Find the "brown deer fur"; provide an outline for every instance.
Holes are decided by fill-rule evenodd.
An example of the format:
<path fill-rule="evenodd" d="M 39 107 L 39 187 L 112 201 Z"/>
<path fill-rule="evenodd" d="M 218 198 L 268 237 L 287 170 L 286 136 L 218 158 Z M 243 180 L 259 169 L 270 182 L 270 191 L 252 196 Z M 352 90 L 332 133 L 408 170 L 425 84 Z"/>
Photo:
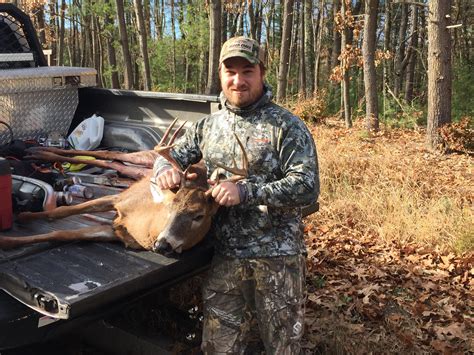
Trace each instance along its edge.
<path fill-rule="evenodd" d="M 20 237 L 0 237 L 0 249 L 6 249 L 46 241 L 64 241 L 79 240 L 108 241 L 121 240 L 128 248 L 137 249 L 153 250 L 160 242 L 169 244 L 174 251 L 180 252 L 190 248 L 198 243 L 203 239 L 210 227 L 212 216 L 216 213 L 218 206 L 211 197 L 206 195 L 207 187 L 206 173 L 203 165 L 195 165 L 188 171 L 198 173 L 198 179 L 191 181 L 186 181 L 176 193 L 169 191 L 164 191 L 164 200 L 160 203 L 154 202 L 150 189 L 150 180 L 146 177 L 132 185 L 120 194 L 107 196 L 72 206 L 61 206 L 54 210 L 34 213 L 26 212 L 20 214 L 17 219 L 22 223 L 40 219 L 48 219 L 52 220 L 83 213 L 94 213 L 115 210 L 117 214 L 111 225 L 105 225 L 85 228 L 77 230 L 58 231 L 40 235 Z M 177 228 L 175 223 L 182 224 L 182 229 Z"/>

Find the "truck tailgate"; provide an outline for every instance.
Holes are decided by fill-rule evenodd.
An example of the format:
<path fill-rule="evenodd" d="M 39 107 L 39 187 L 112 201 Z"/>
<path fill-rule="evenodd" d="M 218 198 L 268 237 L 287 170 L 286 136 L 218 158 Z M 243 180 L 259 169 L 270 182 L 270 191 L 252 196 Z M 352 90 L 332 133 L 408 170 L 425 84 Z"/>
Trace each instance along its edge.
<path fill-rule="evenodd" d="M 0 251 L 0 288 L 21 302 L 41 313 L 53 317 L 63 319 L 73 318 L 98 309 L 102 306 L 129 296 L 138 294 L 154 287 L 178 280 L 184 275 L 189 274 L 206 267 L 211 259 L 212 251 L 210 244 L 205 242 L 180 256 L 166 257 L 152 252 L 127 250 L 121 243 L 72 242 L 74 243 L 44 243 L 7 251 Z M 41 221 L 24 226 L 16 226 L 4 235 L 23 235 L 43 233 L 56 229 L 73 229 L 94 224 L 98 224 L 85 215 L 70 217 L 64 220 L 51 222 Z"/>

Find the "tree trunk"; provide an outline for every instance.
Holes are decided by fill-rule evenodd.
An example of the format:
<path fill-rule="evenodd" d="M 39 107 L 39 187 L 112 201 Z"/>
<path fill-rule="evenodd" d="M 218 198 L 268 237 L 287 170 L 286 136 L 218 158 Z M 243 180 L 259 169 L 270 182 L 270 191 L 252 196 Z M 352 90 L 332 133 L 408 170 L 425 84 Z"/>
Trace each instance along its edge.
<path fill-rule="evenodd" d="M 261 43 L 262 38 L 263 18 L 263 4 L 261 0 L 258 0 L 257 4 L 256 21 L 256 39 L 258 43 Z"/>
<path fill-rule="evenodd" d="M 141 0 L 134 0 L 134 5 L 135 9 L 138 32 L 138 36 L 141 55 L 143 62 L 144 91 L 151 91 L 152 85 L 150 67 L 148 53 L 147 35 L 145 22 L 143 12 L 143 8 Z"/>
<path fill-rule="evenodd" d="M 384 24 L 384 41 L 383 48 L 384 52 L 391 52 L 391 26 L 392 22 L 391 15 L 391 0 L 385 0 L 385 9 L 384 15 L 385 19 Z M 383 114 L 388 111 L 388 107 L 386 105 L 387 90 L 391 85 L 391 66 L 388 60 L 383 60 L 383 81 L 382 85 L 383 101 Z"/>
<path fill-rule="evenodd" d="M 305 43 L 304 47 L 305 67 L 306 76 L 307 76 L 308 93 L 314 93 L 314 70 L 315 66 L 314 61 L 315 54 L 314 49 L 314 42 L 313 19 L 313 7 L 312 0 L 305 0 L 304 5 L 304 14 L 303 18 L 304 22 L 304 31 Z"/>
<path fill-rule="evenodd" d="M 307 95 L 307 87 L 306 89 L 307 82 L 306 78 L 307 74 L 306 68 L 305 53 L 306 35 L 305 30 L 306 29 L 304 11 L 305 13 L 304 5 L 304 1 L 302 1 L 299 7 L 301 8 L 300 17 L 301 21 L 299 21 L 299 31 L 301 34 L 299 37 L 298 55 L 299 57 L 299 73 L 298 88 L 298 92 L 299 96 L 305 98 Z"/>
<path fill-rule="evenodd" d="M 339 60 L 338 58 L 341 52 L 341 34 L 337 31 L 336 26 L 334 19 L 338 12 L 340 8 L 341 4 L 340 0 L 334 0 L 333 3 L 333 22 L 332 20 L 333 26 L 333 34 L 332 45 L 333 43 L 331 54 L 331 58 L 330 71 L 334 68 L 339 65 Z"/>
<path fill-rule="evenodd" d="M 366 115 L 365 122 L 367 130 L 378 130 L 379 126 L 378 111 L 376 75 L 375 62 L 376 35 L 377 23 L 378 0 L 366 0 L 365 4 L 364 27 L 364 34 L 362 47 L 364 74 L 364 80 L 366 103 Z"/>
<path fill-rule="evenodd" d="M 163 36 L 164 16 L 164 0 L 155 0 L 154 9 L 154 19 L 156 39 L 160 40 Z"/>
<path fill-rule="evenodd" d="M 104 32 L 105 32 L 108 62 L 109 62 L 111 75 L 111 86 L 115 89 L 119 89 L 120 87 L 117 65 L 116 51 L 113 45 L 114 31 L 114 26 L 113 19 L 111 15 L 111 11 L 107 11 L 104 18 L 105 27 Z M 108 0 L 106 4 L 110 4 L 110 0 Z"/>
<path fill-rule="evenodd" d="M 253 39 L 256 39 L 257 31 L 256 20 L 256 16 L 254 8 L 254 2 L 255 1 L 251 0 L 247 2 L 248 6 L 249 26 L 250 37 Z"/>
<path fill-rule="evenodd" d="M 101 77 L 102 85 L 106 86 L 107 81 L 105 75 L 105 55 L 104 44 L 104 40 L 107 40 L 101 35 L 103 32 L 103 27 L 100 21 L 100 20 L 99 16 L 96 20 L 97 30 L 98 35 L 97 37 L 98 41 L 99 57 Z"/>
<path fill-rule="evenodd" d="M 466 26 L 462 26 L 461 31 L 464 44 L 462 52 L 462 57 L 465 63 L 470 63 L 471 59 L 472 44 L 473 38 L 472 31 Z M 467 0 L 462 4 L 464 5 L 462 13 L 463 15 L 462 23 L 466 24 L 468 23 L 472 23 L 472 12 L 473 4 L 468 0 Z"/>
<path fill-rule="evenodd" d="M 325 0 L 321 0 L 320 3 L 318 18 L 319 22 L 317 26 L 317 31 L 314 31 L 316 40 L 314 48 L 315 48 L 316 58 L 315 56 L 314 79 L 314 92 L 317 92 L 319 88 L 320 76 L 321 53 L 322 45 L 322 39 L 324 20 L 324 6 Z"/>
<path fill-rule="evenodd" d="M 208 63 L 208 53 L 203 43 L 202 42 L 199 60 L 199 66 L 200 70 L 199 79 L 199 92 L 205 92 L 205 89 L 207 84 L 207 80 L 206 80 L 208 76 L 207 70 L 209 66 Z"/>
<path fill-rule="evenodd" d="M 175 12 L 174 1 L 175 0 L 171 1 L 171 13 L 170 17 L 171 21 L 172 45 L 172 75 L 173 91 L 177 90 L 176 89 L 176 81 L 177 77 L 176 64 L 176 38 L 175 17 Z"/>
<path fill-rule="evenodd" d="M 49 33 L 51 40 L 51 52 L 52 50 L 51 59 L 51 65 L 57 65 L 57 47 L 56 36 L 57 32 L 56 19 L 57 13 L 56 15 L 55 3 L 54 1 L 50 0 L 49 5 L 50 12 L 49 27 Z"/>
<path fill-rule="evenodd" d="M 411 30 L 410 32 L 411 36 L 409 44 L 409 53 L 408 62 L 406 70 L 405 93 L 405 101 L 410 102 L 413 100 L 414 74 L 417 55 L 418 33 L 418 8 L 416 5 L 412 5 L 411 22 Z"/>
<path fill-rule="evenodd" d="M 278 77 L 277 100 L 281 102 L 285 98 L 287 86 L 289 58 L 290 54 L 291 36 L 293 21 L 293 8 L 294 0 L 284 0 L 283 25 L 283 29 L 281 39 L 281 45 L 279 66 Z"/>
<path fill-rule="evenodd" d="M 408 5 L 401 2 L 401 14 L 399 31 L 398 40 L 398 45 L 397 50 L 395 55 L 394 72 L 394 87 L 393 92 L 396 97 L 398 97 L 400 93 L 402 86 L 402 81 L 404 69 L 403 65 L 403 61 L 405 57 L 405 49 L 406 45 L 405 41 L 407 28 L 408 18 Z"/>
<path fill-rule="evenodd" d="M 271 1 L 270 7 L 266 15 L 266 33 L 271 35 L 269 39 L 269 37 L 267 34 L 266 38 L 268 47 L 267 55 L 269 53 L 275 53 L 275 17 L 275 4 Z"/>
<path fill-rule="evenodd" d="M 81 13 L 82 17 L 78 20 L 81 21 L 81 42 L 80 46 L 81 56 L 81 67 L 88 67 L 93 66 L 92 61 L 92 48 L 91 50 L 92 34 L 91 16 L 87 8 L 87 2 L 84 2 L 80 5 L 84 7 Z"/>
<path fill-rule="evenodd" d="M 342 98 L 344 117 L 345 123 L 347 128 L 352 127 L 351 113 L 350 96 L 350 88 L 349 67 L 347 64 L 346 59 L 341 60 L 341 65 L 343 69 L 343 79 L 341 83 Z M 341 51 L 345 51 L 347 40 L 347 28 L 344 28 L 341 35 Z M 347 7 L 346 0 L 342 0 L 341 12 L 345 19 L 346 5 Z"/>
<path fill-rule="evenodd" d="M 430 0 L 429 5 L 428 30 L 428 92 L 427 135 L 428 144 L 434 149 L 438 147 L 440 140 L 438 128 L 447 123 L 451 122 L 451 99 L 452 91 L 451 83 L 452 79 L 451 66 L 451 37 L 448 29 L 446 28 L 449 24 L 448 18 L 451 5 L 451 0 Z"/>
<path fill-rule="evenodd" d="M 60 15 L 59 37 L 58 54 L 58 65 L 62 66 L 63 64 L 64 66 L 64 58 L 65 36 L 65 20 L 66 2 L 65 0 L 61 0 Z"/>
<path fill-rule="evenodd" d="M 132 89 L 133 85 L 133 73 L 132 64 L 129 46 L 128 37 L 125 19 L 124 9 L 124 5 L 123 0 L 115 0 L 117 9 L 117 16 L 119 28 L 122 50 L 123 57 L 123 61 L 125 66 L 124 81 L 124 87 L 127 89 Z"/>
<path fill-rule="evenodd" d="M 227 11 L 222 11 L 221 24 L 221 42 L 222 44 L 226 42 L 227 40 L 228 22 L 228 15 Z"/>
<path fill-rule="evenodd" d="M 149 0 L 148 0 L 143 3 L 143 4 L 144 24 L 145 22 L 146 36 L 147 38 L 151 38 L 152 37 L 151 30 L 151 12 L 150 5 L 151 5 Z"/>
<path fill-rule="evenodd" d="M 418 88 L 419 93 L 419 103 L 423 105 L 427 104 L 427 92 L 426 94 L 428 72 L 427 59 L 423 54 L 427 55 L 427 23 L 427 11 L 420 11 L 419 14 L 420 22 L 419 43 L 418 41 L 419 58 L 416 63 L 415 68 L 414 88 Z"/>
<path fill-rule="evenodd" d="M 238 15 L 237 18 L 236 35 L 241 36 L 243 36 L 244 32 L 244 14 L 242 13 L 242 9 L 241 11 Z"/>
<path fill-rule="evenodd" d="M 300 0 L 295 0 L 294 3 L 293 17 L 293 21 L 292 38 L 290 46 L 290 52 L 288 74 L 288 78 L 290 86 L 286 88 L 288 93 L 292 94 L 296 92 L 295 87 L 297 88 L 298 82 L 299 65 L 298 58 L 298 44 L 300 24 Z M 296 74 L 294 80 L 293 77 L 292 68 L 296 68 Z"/>
<path fill-rule="evenodd" d="M 210 0 L 210 15 L 209 20 L 210 30 L 209 53 L 209 61 L 208 76 L 206 90 L 206 94 L 215 94 L 219 92 L 220 85 L 219 84 L 218 68 L 219 66 L 219 58 L 221 46 L 220 40 L 221 38 L 221 20 L 220 20 L 222 11 L 221 8 L 221 0 Z"/>
<path fill-rule="evenodd" d="M 79 21 L 77 12 L 75 12 L 72 16 L 73 21 L 72 26 L 72 33 L 71 31 L 72 36 L 71 40 L 72 44 L 72 48 L 73 56 L 72 65 L 75 66 L 79 66 L 81 61 L 80 53 L 80 38 L 81 38 L 78 27 Z M 75 7 L 79 8 L 78 0 L 72 0 Z"/>
<path fill-rule="evenodd" d="M 35 17 L 35 21 L 37 26 L 37 30 L 39 39 L 41 45 L 44 46 L 46 45 L 45 21 L 44 16 L 44 5 L 42 4 L 34 8 Z"/>
<path fill-rule="evenodd" d="M 94 67 L 97 71 L 97 82 L 99 88 L 103 86 L 102 76 L 102 72 L 101 59 L 99 42 L 98 21 L 98 16 L 91 16 L 91 21 L 92 29 L 91 33 L 92 37 L 92 55 L 93 59 Z"/>

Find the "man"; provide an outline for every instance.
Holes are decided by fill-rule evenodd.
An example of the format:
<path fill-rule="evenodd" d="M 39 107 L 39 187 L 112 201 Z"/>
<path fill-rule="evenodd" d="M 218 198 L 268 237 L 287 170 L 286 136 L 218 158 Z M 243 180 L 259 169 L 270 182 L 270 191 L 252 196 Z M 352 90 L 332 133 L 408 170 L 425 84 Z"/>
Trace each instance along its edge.
<path fill-rule="evenodd" d="M 305 269 L 305 251 L 301 219 L 301 207 L 314 202 L 319 195 L 319 181 L 316 149 L 311 135 L 302 121 L 288 111 L 271 102 L 272 96 L 270 89 L 264 82 L 265 68 L 262 61 L 262 53 L 257 41 L 244 37 L 234 37 L 225 42 L 220 53 L 219 75 L 222 88 L 221 99 L 222 109 L 195 123 L 175 145 L 171 155 L 184 168 L 203 159 L 211 173 L 216 167 L 215 162 L 230 166 L 232 161 L 241 161 L 242 152 L 235 136 L 243 143 L 249 159 L 248 177 L 236 183 L 227 181 L 213 185 L 212 196 L 221 207 L 213 222 L 213 234 L 215 241 L 215 256 L 206 282 L 203 286 L 204 322 L 202 350 L 206 353 L 221 354 L 244 353 L 247 344 L 251 321 L 256 318 L 262 341 L 268 354 L 297 354 L 300 350 L 300 340 L 303 333 Z M 163 190 L 179 185 L 182 175 L 159 157 L 154 168 L 157 184 Z"/>

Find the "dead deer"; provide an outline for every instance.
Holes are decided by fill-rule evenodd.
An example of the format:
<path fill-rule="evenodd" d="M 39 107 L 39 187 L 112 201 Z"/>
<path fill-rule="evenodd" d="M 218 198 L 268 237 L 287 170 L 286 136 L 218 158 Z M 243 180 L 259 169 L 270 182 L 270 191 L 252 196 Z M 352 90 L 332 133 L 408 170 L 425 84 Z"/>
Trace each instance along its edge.
<path fill-rule="evenodd" d="M 210 229 L 212 218 L 220 206 L 211 197 L 207 179 L 207 173 L 204 164 L 196 164 L 183 171 L 183 177 L 181 185 L 177 191 L 163 191 L 163 200 L 158 203 L 153 197 L 150 187 L 153 183 L 153 177 L 149 174 L 119 194 L 106 196 L 76 205 L 59 207 L 51 211 L 35 212 L 23 212 L 18 215 L 18 221 L 24 222 L 40 219 L 47 219 L 54 220 L 77 214 L 101 212 L 116 210 L 116 216 L 111 225 L 104 225 L 88 227 L 76 230 L 62 230 L 39 235 L 20 237 L 0 237 L 0 249 L 7 249 L 29 244 L 47 241 L 74 241 L 78 240 L 101 241 L 122 241 L 127 248 L 150 250 L 157 252 L 166 253 L 173 251 L 179 253 L 192 247 L 201 241 Z M 182 125 L 166 144 L 173 123 L 165 133 L 159 144 L 155 147 L 155 151 L 166 159 L 176 168 L 181 170 L 179 166 L 169 153 L 173 146 L 174 140 Z M 237 140 L 242 150 L 242 168 L 232 167 L 228 167 L 215 163 L 219 167 L 235 175 L 229 179 L 235 181 L 246 176 L 248 169 L 248 159 L 242 144 L 236 135 Z M 198 178 L 191 180 L 186 178 L 192 173 L 196 173 Z"/>

